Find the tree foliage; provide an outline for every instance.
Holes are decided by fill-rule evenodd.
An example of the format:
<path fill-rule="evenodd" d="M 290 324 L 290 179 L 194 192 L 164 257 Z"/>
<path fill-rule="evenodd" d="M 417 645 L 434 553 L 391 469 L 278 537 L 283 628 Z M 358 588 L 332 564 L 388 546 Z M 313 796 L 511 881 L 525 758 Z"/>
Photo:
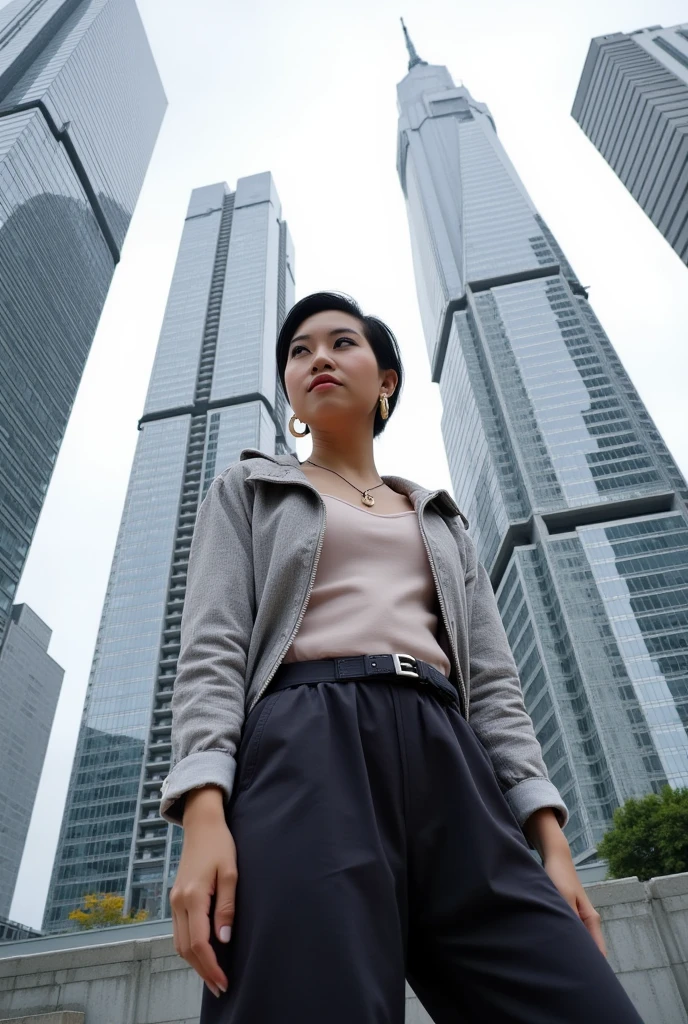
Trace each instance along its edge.
<path fill-rule="evenodd" d="M 81 928 L 85 930 L 132 923 L 146 920 L 148 916 L 148 910 L 131 911 L 128 915 L 123 915 L 124 897 L 111 893 L 92 893 L 83 896 L 83 907 L 73 910 L 69 915 L 69 919 L 76 921 Z"/>
<path fill-rule="evenodd" d="M 688 871 L 688 788 L 673 789 L 666 784 L 659 794 L 650 794 L 640 799 L 632 798 L 614 811 L 612 828 L 606 833 L 598 847 L 598 854 L 609 862 L 609 878 L 636 876 L 643 881 L 654 877 Z"/>

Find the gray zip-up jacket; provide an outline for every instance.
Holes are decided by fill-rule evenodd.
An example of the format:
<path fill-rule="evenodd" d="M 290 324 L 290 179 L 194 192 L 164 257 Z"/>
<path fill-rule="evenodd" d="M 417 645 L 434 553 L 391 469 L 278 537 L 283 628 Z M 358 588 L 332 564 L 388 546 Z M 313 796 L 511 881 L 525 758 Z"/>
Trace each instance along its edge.
<path fill-rule="evenodd" d="M 177 673 L 172 698 L 172 757 L 170 773 L 162 784 L 161 817 L 181 825 L 185 793 L 211 783 L 222 788 L 227 801 L 231 795 L 243 722 L 272 679 L 301 623 L 314 581 L 326 523 L 326 505 L 293 455 L 270 456 L 254 449 L 244 449 L 239 460 L 214 480 L 200 507 L 191 546 Z M 569 811 L 548 776 L 533 726 L 524 707 L 520 683 L 490 581 L 466 530 L 468 523 L 446 490 L 429 491 L 397 475 L 382 477 L 389 487 L 408 496 L 416 511 L 437 590 L 444 636 L 452 656 L 451 680 L 459 692 L 461 710 L 489 754 L 499 784 L 520 826 L 537 808 L 553 807 L 563 827 Z"/>

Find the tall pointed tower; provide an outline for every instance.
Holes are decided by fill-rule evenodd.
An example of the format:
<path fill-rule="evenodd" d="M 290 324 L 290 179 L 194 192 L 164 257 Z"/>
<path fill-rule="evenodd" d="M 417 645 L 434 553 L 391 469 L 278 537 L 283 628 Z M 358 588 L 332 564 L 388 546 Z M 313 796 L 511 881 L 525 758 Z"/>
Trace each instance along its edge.
<path fill-rule="evenodd" d="M 688 783 L 688 487 L 588 302 L 586 292 L 527 193 L 500 142 L 489 109 L 452 81 L 448 68 L 420 61 L 404 26 L 410 69 L 398 86 L 398 173 L 406 201 L 418 297 L 433 380 L 439 383 L 443 406 L 442 427 L 455 494 L 497 593 L 500 610 L 520 672 L 525 702 L 536 728 L 550 774 L 572 812 L 566 833 L 578 862 L 591 856 L 616 807 L 628 797 Z"/>

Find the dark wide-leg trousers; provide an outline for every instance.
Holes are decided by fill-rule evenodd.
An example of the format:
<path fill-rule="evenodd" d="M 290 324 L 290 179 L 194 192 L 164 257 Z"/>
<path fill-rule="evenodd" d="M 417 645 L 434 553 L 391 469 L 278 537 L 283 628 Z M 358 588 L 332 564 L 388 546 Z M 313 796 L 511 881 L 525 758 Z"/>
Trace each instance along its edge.
<path fill-rule="evenodd" d="M 405 977 L 436 1024 L 643 1024 L 595 942 L 534 858 L 498 786 L 489 756 L 456 707 L 440 703 L 430 688 L 377 679 L 303 684 L 267 694 L 247 717 L 239 753 L 237 778 L 226 818 L 237 846 L 238 880 L 234 927 L 229 945 L 211 940 L 230 987 L 218 1000 L 204 985 L 200 1024 L 404 1024 Z"/>

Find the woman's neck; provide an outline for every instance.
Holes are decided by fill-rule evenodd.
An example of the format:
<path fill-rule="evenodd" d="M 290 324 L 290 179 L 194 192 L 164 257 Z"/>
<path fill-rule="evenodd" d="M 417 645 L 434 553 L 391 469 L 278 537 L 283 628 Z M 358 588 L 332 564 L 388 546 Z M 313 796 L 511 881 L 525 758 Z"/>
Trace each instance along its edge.
<path fill-rule="evenodd" d="M 352 480 L 360 481 L 363 486 L 369 486 L 380 479 L 375 463 L 373 448 L 372 437 L 368 431 L 366 435 L 359 438 L 351 435 L 345 438 L 314 436 L 312 453 L 307 457 L 311 462 L 336 472 Z"/>

